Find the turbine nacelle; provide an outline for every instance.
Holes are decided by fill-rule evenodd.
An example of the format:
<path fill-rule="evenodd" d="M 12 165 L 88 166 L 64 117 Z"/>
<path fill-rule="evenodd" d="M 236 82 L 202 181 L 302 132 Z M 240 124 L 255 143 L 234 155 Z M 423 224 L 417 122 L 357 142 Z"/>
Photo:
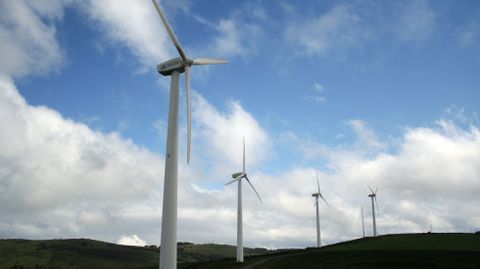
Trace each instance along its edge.
<path fill-rule="evenodd" d="M 159 73 L 165 76 L 167 76 L 171 75 L 173 71 L 177 71 L 181 73 L 185 72 L 185 66 L 190 66 L 193 62 L 192 60 L 188 59 L 187 61 L 183 61 L 181 57 L 177 57 L 169 60 L 165 62 L 158 65 L 157 64 L 157 69 Z"/>
<path fill-rule="evenodd" d="M 245 174 L 247 173 L 242 172 L 239 172 L 232 174 L 232 178 L 241 178 L 247 175 Z"/>
<path fill-rule="evenodd" d="M 312 197 L 318 197 L 321 195 L 319 193 L 316 193 L 312 194 Z"/>

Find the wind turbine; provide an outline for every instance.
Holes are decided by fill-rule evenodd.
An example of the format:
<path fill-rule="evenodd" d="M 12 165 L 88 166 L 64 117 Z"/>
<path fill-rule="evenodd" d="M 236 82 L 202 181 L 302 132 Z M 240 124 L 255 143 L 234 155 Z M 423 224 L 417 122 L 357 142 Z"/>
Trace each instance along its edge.
<path fill-rule="evenodd" d="M 259 194 L 254 187 L 247 176 L 245 165 L 245 140 L 243 137 L 243 171 L 232 174 L 233 180 L 226 183 L 225 185 L 228 185 L 236 181 L 238 182 L 238 192 L 237 225 L 237 262 L 244 262 L 243 251 L 243 231 L 242 208 L 242 180 L 244 177 L 254 191 L 261 202 L 263 202 Z"/>
<path fill-rule="evenodd" d="M 364 222 L 364 218 L 363 205 L 361 208 L 361 214 L 362 228 L 362 232 L 364 238 L 365 236 L 365 229 Z"/>
<path fill-rule="evenodd" d="M 160 260 L 160 269 L 176 269 L 177 249 L 177 187 L 178 165 L 178 117 L 179 95 L 179 77 L 181 73 L 185 72 L 185 82 L 187 105 L 187 163 L 189 163 L 190 155 L 191 133 L 190 91 L 190 66 L 195 65 L 223 64 L 228 62 L 224 60 L 201 58 L 193 60 L 187 57 L 176 36 L 159 5 L 155 0 L 152 1 L 164 25 L 169 36 L 177 50 L 180 56 L 157 65 L 157 69 L 159 73 L 165 76 L 171 76 L 168 123 L 164 186 L 161 239 Z"/>
<path fill-rule="evenodd" d="M 373 236 L 376 237 L 377 235 L 377 231 L 375 215 L 375 204 L 377 207 L 377 211 L 379 214 L 379 209 L 376 197 L 376 194 L 378 190 L 378 186 L 374 192 L 371 187 L 367 185 L 371 192 L 372 193 L 367 196 L 371 198 L 372 207 L 372 211 L 373 229 Z"/>
<path fill-rule="evenodd" d="M 325 199 L 322 195 L 320 189 L 319 184 L 318 173 L 316 170 L 317 188 L 317 193 L 313 193 L 312 196 L 315 197 L 315 202 L 314 206 L 316 207 L 316 222 L 317 242 L 317 248 L 320 248 L 321 246 L 321 235 L 320 226 L 319 209 L 319 205 L 318 200 L 319 202 L 319 197 L 322 198 L 326 205 L 329 206 L 328 202 Z"/>

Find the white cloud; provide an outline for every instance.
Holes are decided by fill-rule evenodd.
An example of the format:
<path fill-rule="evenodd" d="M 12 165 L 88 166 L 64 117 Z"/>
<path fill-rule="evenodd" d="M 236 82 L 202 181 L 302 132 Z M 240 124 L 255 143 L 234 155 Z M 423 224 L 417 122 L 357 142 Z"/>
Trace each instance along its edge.
<path fill-rule="evenodd" d="M 123 43 L 139 60 L 143 64 L 143 68 L 149 68 L 171 58 L 176 57 L 177 53 L 166 33 L 159 17 L 150 1 L 135 1 L 121 2 L 110 0 L 104 1 L 89 1 L 80 5 L 94 23 L 93 27 L 97 27 L 103 35 L 107 37 L 106 41 L 115 46 Z M 232 57 L 236 56 L 245 57 L 255 51 L 255 41 L 261 30 L 256 24 L 245 21 L 241 12 L 234 13 L 231 17 L 221 20 L 217 23 L 212 23 L 193 13 L 189 3 L 183 2 L 174 4 L 169 4 L 163 8 L 169 7 L 182 10 L 207 26 L 214 29 L 214 37 L 208 45 L 200 47 L 183 44 L 180 37 L 180 42 L 184 48 L 193 47 L 193 51 L 186 51 L 192 57 L 206 56 L 211 57 Z M 168 19 L 174 30 L 176 29 L 174 17 L 167 14 Z M 261 15 L 259 8 L 257 16 Z"/>
<path fill-rule="evenodd" d="M 162 171 L 163 161 L 151 153 L 116 135 L 94 132 L 86 126 L 64 118 L 54 111 L 44 107 L 29 106 L 8 79 L 2 78 L 0 86 L 0 140 L 5 141 L 0 148 L 0 212 L 4 217 L 0 222 L 0 237 L 44 238 L 49 237 L 88 237 L 127 244 L 158 244 L 160 232 Z M 368 235 L 371 227 L 367 184 L 379 187 L 378 197 L 381 213 L 378 217 L 379 233 L 428 231 L 432 222 L 435 231 L 472 231 L 480 226 L 480 219 L 473 217 L 480 201 L 476 192 L 480 187 L 480 130 L 475 127 L 464 129 L 446 120 L 439 120 L 436 127 L 418 127 L 405 129 L 399 140 L 396 153 L 386 153 L 380 145 L 384 145 L 364 121 L 358 119 L 347 122 L 355 132 L 356 142 L 338 147 L 330 147 L 290 134 L 288 141 L 275 143 L 288 143 L 291 147 L 323 152 L 320 157 L 327 163 L 319 172 L 321 189 L 331 206 L 321 208 L 323 240 L 329 243 L 361 236 L 360 206 L 364 206 Z M 312 194 L 315 190 L 315 168 L 294 163 L 291 167 L 272 172 L 263 171 L 258 164 L 272 154 L 269 150 L 274 146 L 258 121 L 237 102 L 229 102 L 226 112 L 219 111 L 196 93 L 194 97 L 194 154 L 190 165 L 180 162 L 179 189 L 178 233 L 180 241 L 235 243 L 236 215 L 236 185 L 220 188 L 232 172 L 241 167 L 241 135 L 245 134 L 247 141 L 247 164 L 252 182 L 264 200 L 264 204 L 260 204 L 253 191 L 244 183 L 244 204 L 245 241 L 248 246 L 284 247 L 315 245 L 315 224 Z M 213 181 L 219 183 L 213 187 L 206 184 Z M 312 153 L 311 158 L 320 156 Z"/>
<path fill-rule="evenodd" d="M 357 146 L 370 150 L 374 150 L 383 149 L 385 146 L 379 139 L 376 135 L 372 129 L 367 126 L 366 122 L 357 119 L 353 119 L 346 122 L 353 130 L 356 134 L 358 138 L 357 142 Z"/>
<path fill-rule="evenodd" d="M 292 8 L 288 8 L 286 12 L 288 19 L 283 36 L 287 43 L 294 47 L 295 54 L 322 57 L 334 56 L 340 59 L 345 58 L 351 51 L 363 49 L 367 45 L 373 48 L 393 39 L 393 43 L 411 42 L 416 43 L 429 39 L 435 31 L 437 15 L 427 0 L 412 0 L 395 3 L 389 3 L 382 5 L 375 5 L 352 3 L 335 5 L 322 14 L 311 17 Z"/>
<path fill-rule="evenodd" d="M 100 32 L 106 37 L 106 41 L 115 46 L 121 43 L 128 48 L 139 60 L 144 66 L 144 68 L 150 68 L 178 54 L 174 52 L 174 48 L 167 36 L 161 20 L 157 14 L 151 1 L 122 1 L 106 0 L 104 1 L 92 1 L 82 2 L 80 5 L 94 23 L 92 26 L 97 27 Z"/>
<path fill-rule="evenodd" d="M 0 74 L 16 77 L 28 75 L 43 75 L 53 71 L 57 71 L 64 63 L 64 54 L 56 38 L 56 29 L 53 22 L 63 16 L 63 10 L 62 5 L 67 3 L 56 1 L 0 1 L 1 14 L 0 12 L 0 59 Z"/>
<path fill-rule="evenodd" d="M 399 17 L 396 25 L 394 31 L 401 40 L 406 42 L 409 41 L 423 41 L 429 38 L 435 30 L 436 24 L 436 15 L 434 11 L 430 6 L 427 0 L 413 0 L 406 2 L 406 3 L 399 12 Z"/>
<path fill-rule="evenodd" d="M 144 246 L 148 244 L 143 240 L 139 238 L 136 234 L 134 234 L 130 236 L 122 236 L 117 240 L 117 244 L 133 246 Z"/>
<path fill-rule="evenodd" d="M 325 90 L 323 86 L 322 85 L 318 83 L 314 83 L 313 85 L 313 89 L 316 93 L 316 95 L 311 96 L 313 95 L 304 96 L 303 99 L 309 101 L 318 102 L 322 103 L 326 101 L 326 97 L 321 95 L 324 91 Z"/>
<path fill-rule="evenodd" d="M 200 145 L 204 144 L 202 151 L 199 155 L 211 154 L 214 160 L 222 161 L 225 166 L 235 165 L 235 169 L 240 169 L 242 161 L 242 136 L 245 137 L 246 144 L 247 166 L 252 168 L 267 157 L 270 153 L 271 146 L 267 132 L 260 125 L 254 117 L 242 107 L 240 103 L 236 101 L 229 102 L 227 112 L 223 113 L 219 111 L 210 104 L 200 95 L 196 94 L 193 99 L 193 106 L 194 124 L 196 121 L 197 131 L 200 135 L 197 139 Z M 227 173 L 235 172 L 232 170 Z"/>
<path fill-rule="evenodd" d="M 163 173 L 163 160 L 159 158 L 147 150 L 138 146 L 114 133 L 106 134 L 94 131 L 83 124 L 74 122 L 63 117 L 55 111 L 43 106 L 36 107 L 28 105 L 18 92 L 11 80 L 2 76 L 0 80 L 0 118 L 1 122 L 0 141 L 9 141 L 0 145 L 0 212 L 3 217 L 0 226 L 9 228 L 0 229 L 0 237 L 24 236 L 15 226 L 38 228 L 30 229 L 27 235 L 36 236 L 59 236 L 55 234 L 60 230 L 60 236 L 71 237 L 82 235 L 99 235 L 95 232 L 101 227 L 104 229 L 122 217 L 122 210 L 138 203 L 142 204 L 149 199 L 158 199 Z M 108 237 L 108 232 L 102 236 Z M 152 192 L 153 187 L 158 190 Z M 57 218 L 62 220 L 56 223 Z M 158 202 L 154 206 L 160 206 Z"/>
<path fill-rule="evenodd" d="M 363 26 L 364 23 L 361 17 L 356 14 L 350 6 L 340 4 L 334 7 L 326 13 L 316 18 L 288 24 L 284 33 L 286 40 L 299 49 L 295 49 L 297 54 L 303 54 L 314 55 L 323 57 L 332 52 L 343 54 L 343 50 L 356 47 L 368 40 L 370 34 L 368 29 Z"/>
<path fill-rule="evenodd" d="M 222 19 L 218 23 L 213 23 L 194 14 L 195 18 L 206 26 L 210 28 L 214 29 L 215 33 L 214 37 L 209 44 L 204 47 L 195 48 L 195 53 L 201 55 L 212 55 L 216 57 L 226 57 L 230 58 L 235 57 L 241 57 L 245 58 L 249 56 L 253 55 L 257 52 L 257 48 L 262 35 L 263 31 L 259 24 L 254 22 L 253 20 L 262 20 L 266 15 L 262 13 L 262 9 L 257 8 L 254 14 L 250 14 L 251 10 L 240 10 L 233 13 L 230 17 Z M 246 14 L 253 15 L 253 18 L 246 18 Z"/>
<path fill-rule="evenodd" d="M 318 83 L 314 83 L 313 88 L 316 92 L 321 93 L 324 91 L 324 87 L 320 84 Z"/>
<path fill-rule="evenodd" d="M 219 22 L 218 30 L 221 35 L 214 39 L 213 49 L 211 49 L 220 55 L 238 55 L 243 56 L 249 51 L 243 46 L 242 41 L 246 39 L 246 35 L 244 35 L 250 31 L 241 32 L 242 27 L 238 26 L 238 22 L 232 19 L 226 19 Z M 251 30 L 255 30 L 254 26 Z"/>
<path fill-rule="evenodd" d="M 90 237 L 102 240 L 132 242 L 136 244 L 159 243 L 163 169 L 164 164 L 161 158 L 114 133 L 107 134 L 95 131 L 83 124 L 67 119 L 52 109 L 27 104 L 10 79 L 3 76 L 0 80 L 0 141 L 9 141 L 0 145 L 0 237 L 44 238 L 49 237 Z M 349 239 L 361 235 L 359 209 L 362 204 L 368 213 L 367 184 L 380 187 L 378 198 L 382 212 L 377 219 L 380 233 L 426 231 L 432 222 L 435 231 L 471 231 L 480 227 L 480 220 L 476 215 L 479 199 L 476 192 L 480 187 L 480 132 L 474 124 L 465 129 L 449 121 L 439 120 L 436 127 L 410 127 L 400 134 L 397 153 L 385 152 L 389 145 L 379 139 L 366 122 L 357 119 L 348 121 L 357 138 L 354 143 L 333 148 L 290 132 L 287 143 L 313 160 L 320 159 L 326 164 L 320 172 L 320 185 L 332 207 L 321 207 L 323 238 L 327 242 Z M 229 102 L 226 111 L 218 110 L 199 95 L 193 95 L 193 142 L 192 165 L 179 164 L 179 241 L 209 242 L 214 238 L 217 242 L 234 243 L 236 225 L 236 186 L 218 187 L 234 172 L 241 168 L 242 136 L 247 138 L 247 168 L 253 183 L 266 202 L 262 206 L 246 184 L 244 193 L 245 242 L 250 246 L 284 247 L 313 245 L 315 241 L 315 226 L 312 193 L 315 189 L 314 168 L 293 163 L 287 168 L 280 167 L 274 172 L 266 172 L 259 164 L 268 162 L 275 144 L 270 141 L 271 136 L 253 115 L 237 101 Z M 28 14 L 26 21 L 19 22 L 2 13 L 2 46 L 10 47 L 14 41 L 20 42 L 11 63 L 1 70 L 3 74 L 17 76 L 30 74 L 29 59 L 38 61 L 43 72 L 56 70 L 63 60 L 58 46 L 52 25 L 40 20 L 38 16 L 56 20 L 62 17 L 61 8 L 33 4 L 29 6 L 20 1 L 13 3 L 1 2 L 19 14 Z M 111 11 L 105 3 L 89 2 L 82 4 L 94 22 L 100 22 L 102 32 L 113 42 L 122 42 L 145 64 L 157 63 L 157 58 L 166 57 L 171 46 L 166 40 L 160 23 L 143 26 L 144 20 L 159 21 L 146 2 L 115 4 Z M 347 6 L 339 5 L 312 22 L 296 22 L 288 31 L 299 30 L 302 47 L 312 54 L 323 56 L 336 48 L 336 41 L 344 44 L 344 48 L 356 46 L 352 40 L 361 42 L 365 36 L 358 32 L 364 22 Z M 225 33 L 221 43 L 225 53 L 240 55 L 247 53 L 241 33 Z M 239 19 L 224 19 L 223 30 L 238 30 Z M 8 29 L 4 27 L 3 21 L 12 21 L 21 26 Z M 311 41 L 301 26 L 314 32 Z M 33 21 L 39 23 L 30 30 L 23 29 Z M 123 20 L 134 12 L 134 21 Z M 147 41 L 159 41 L 153 49 Z M 164 131 L 165 123 L 156 125 Z M 29 38 L 22 31 L 34 34 Z M 158 43 L 166 49 L 160 52 Z"/>
<path fill-rule="evenodd" d="M 361 231 L 360 226 L 359 208 L 362 204 L 366 210 L 367 231 L 371 231 L 370 226 L 368 191 L 366 185 L 379 186 L 378 199 L 382 213 L 378 217 L 378 225 L 380 233 L 428 231 L 431 222 L 437 232 L 465 231 L 472 232 L 480 227 L 480 220 L 475 217 L 476 204 L 480 201 L 475 192 L 480 186 L 480 129 L 472 126 L 468 129 L 464 129 L 447 120 L 439 120 L 436 127 L 421 127 L 405 129 L 396 153 L 387 153 L 377 146 L 379 142 L 372 130 L 368 129 L 364 121 L 354 120 L 349 123 L 358 135 L 357 142 L 332 148 L 321 144 L 316 145 L 311 141 L 302 147 L 302 139 L 296 139 L 302 148 L 321 153 L 321 157 L 327 159 L 328 172 L 320 174 L 321 184 L 326 187 L 322 189 L 333 208 L 329 208 L 323 217 L 326 227 L 324 228 L 326 240 L 358 235 Z M 332 225 L 345 218 L 349 219 L 346 224 Z M 367 146 L 373 141 L 374 148 Z M 334 208 L 338 212 L 331 212 Z M 366 144 L 366 147 L 358 147 Z"/>

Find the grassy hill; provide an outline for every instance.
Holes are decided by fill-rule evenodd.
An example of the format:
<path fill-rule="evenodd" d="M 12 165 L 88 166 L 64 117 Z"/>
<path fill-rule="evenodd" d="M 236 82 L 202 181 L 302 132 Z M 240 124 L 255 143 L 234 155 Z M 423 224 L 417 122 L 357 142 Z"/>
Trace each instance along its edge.
<path fill-rule="evenodd" d="M 239 264 L 235 262 L 235 246 L 210 244 L 196 245 L 189 243 L 180 243 L 178 249 L 179 269 L 255 268 L 266 269 L 272 268 L 279 269 L 286 268 L 353 269 L 376 268 L 410 268 L 467 269 L 480 268 L 480 234 L 398 234 L 363 238 L 331 245 L 319 249 L 313 248 L 283 251 L 268 251 L 264 249 L 245 249 L 245 254 L 250 256 L 245 259 L 245 263 Z M 27 268 L 45 269 L 86 268 L 90 269 L 107 268 L 158 269 L 159 248 L 153 247 L 134 247 L 124 246 L 86 239 L 72 239 L 70 240 L 43 240 L 39 241 L 21 240 L 0 240 L 0 269 Z"/>
<path fill-rule="evenodd" d="M 476 234 L 400 234 L 398 235 L 387 235 L 374 238 L 370 237 L 344 242 L 324 247 L 319 249 L 313 248 L 266 255 L 247 258 L 243 265 L 237 265 L 233 259 L 214 262 L 208 262 L 193 264 L 186 268 L 216 269 L 221 268 L 252 268 L 267 269 L 300 268 L 339 269 L 346 268 L 350 269 L 383 268 L 446 268 L 455 269 L 480 268 L 480 235 Z"/>
<path fill-rule="evenodd" d="M 159 254 L 159 249 L 155 247 L 141 247 L 125 246 L 87 239 L 70 239 L 66 240 L 0 240 L 0 269 L 21 268 L 34 268 L 39 269 L 44 268 L 67 269 L 87 268 L 91 269 L 100 268 L 104 269 L 113 268 L 158 268 Z M 178 248 L 178 260 L 182 263 L 193 263 L 201 261 L 217 260 L 235 256 L 236 250 L 234 246 L 211 244 L 203 244 L 179 243 Z M 268 253 L 267 249 L 257 249 L 245 248 L 245 255 L 256 255 Z"/>

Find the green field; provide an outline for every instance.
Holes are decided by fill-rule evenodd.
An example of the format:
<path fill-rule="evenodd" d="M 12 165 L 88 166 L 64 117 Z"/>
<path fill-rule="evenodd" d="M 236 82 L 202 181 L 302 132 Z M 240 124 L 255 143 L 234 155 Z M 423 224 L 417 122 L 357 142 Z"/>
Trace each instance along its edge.
<path fill-rule="evenodd" d="M 217 269 L 222 268 L 257 268 L 261 269 L 304 268 L 335 269 L 398 268 L 410 268 L 417 269 L 430 268 L 455 269 L 480 268 L 480 235 L 476 234 L 401 234 L 397 235 L 387 235 L 374 238 L 370 237 L 344 242 L 317 249 L 313 248 L 247 258 L 245 263 L 240 266 L 233 260 L 227 260 L 194 264 L 187 267 L 192 269 L 199 268 Z"/>
<path fill-rule="evenodd" d="M 356 269 L 371 268 L 410 268 L 467 269 L 480 268 L 480 234 L 401 234 L 362 238 L 327 246 L 319 249 L 313 248 L 284 251 L 268 251 L 264 249 L 245 249 L 246 258 L 244 263 L 240 264 L 235 262 L 235 246 L 208 244 L 196 245 L 188 243 L 179 244 L 178 251 L 179 269 L 258 268 L 262 269 L 273 268 L 279 269 L 286 268 Z M 18 240 L 0 240 L 0 269 L 23 268 L 86 268 L 90 269 L 99 268 L 113 268 L 154 269 L 158 268 L 158 248 L 122 246 L 103 242 L 84 239 L 72 239 L 70 240 L 48 240 L 40 241 Z"/>
<path fill-rule="evenodd" d="M 159 257 L 159 249 L 155 247 L 139 247 L 125 246 L 87 239 L 69 239 L 67 240 L 0 240 L 0 269 L 21 268 L 57 268 L 62 269 L 66 268 L 70 269 L 85 268 L 92 269 L 99 268 L 103 269 L 116 268 L 141 268 L 158 267 Z M 178 250 L 178 261 L 183 264 L 224 259 L 230 257 L 235 257 L 236 249 L 234 246 L 211 244 L 201 244 L 179 243 Z M 268 253 L 267 249 L 257 249 L 245 248 L 245 255 L 256 255 Z"/>

